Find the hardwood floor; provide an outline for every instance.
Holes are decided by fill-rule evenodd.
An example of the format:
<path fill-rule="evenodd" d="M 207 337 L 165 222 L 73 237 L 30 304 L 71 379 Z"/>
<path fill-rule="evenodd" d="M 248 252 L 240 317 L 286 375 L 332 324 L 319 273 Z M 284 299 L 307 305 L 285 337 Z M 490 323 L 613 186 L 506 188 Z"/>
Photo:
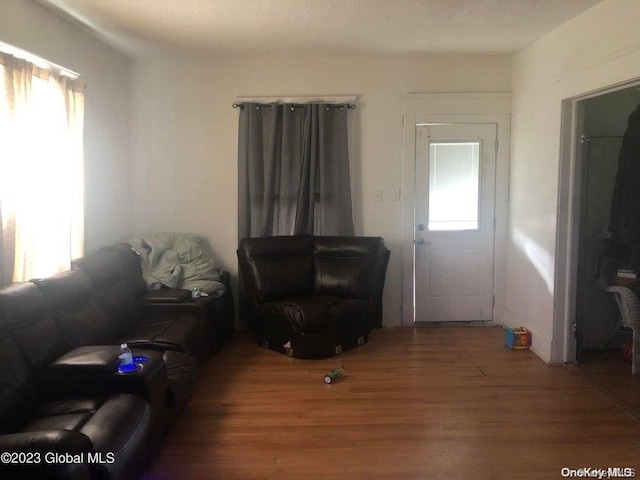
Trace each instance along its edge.
<path fill-rule="evenodd" d="M 596 382 L 605 395 L 609 396 L 630 414 L 640 420 L 640 376 L 632 376 L 631 371 L 631 365 L 624 361 L 620 349 L 601 352 L 590 352 L 582 354 L 577 369 L 586 376 L 588 381 Z"/>
<path fill-rule="evenodd" d="M 199 384 L 185 412 L 166 439 L 161 455 L 146 478 L 150 480 L 181 479 L 249 480 L 284 479 L 561 479 L 561 468 L 632 467 L 640 476 L 640 424 L 586 382 L 580 374 L 561 366 L 549 367 L 529 351 L 513 351 L 505 348 L 501 327 L 464 327 L 383 330 L 372 332 L 369 344 L 327 360 L 297 360 L 257 347 L 248 335 L 240 335 L 204 366 Z M 329 369 L 343 365 L 347 375 L 338 383 L 326 385 L 322 378 Z"/>

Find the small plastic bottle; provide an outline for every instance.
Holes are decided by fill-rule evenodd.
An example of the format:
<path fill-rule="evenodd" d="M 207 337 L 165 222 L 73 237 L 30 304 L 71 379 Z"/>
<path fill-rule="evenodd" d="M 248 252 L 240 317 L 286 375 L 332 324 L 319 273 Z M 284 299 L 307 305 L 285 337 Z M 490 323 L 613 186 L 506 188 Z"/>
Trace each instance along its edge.
<path fill-rule="evenodd" d="M 325 383 L 330 384 L 335 382 L 341 378 L 344 374 L 345 371 L 344 368 L 334 368 L 336 369 L 332 369 L 329 373 L 325 375 L 324 379 Z"/>
<path fill-rule="evenodd" d="M 126 343 L 121 344 L 121 348 L 119 356 L 119 367 L 125 367 L 133 364 L 133 356 L 131 350 Z"/>

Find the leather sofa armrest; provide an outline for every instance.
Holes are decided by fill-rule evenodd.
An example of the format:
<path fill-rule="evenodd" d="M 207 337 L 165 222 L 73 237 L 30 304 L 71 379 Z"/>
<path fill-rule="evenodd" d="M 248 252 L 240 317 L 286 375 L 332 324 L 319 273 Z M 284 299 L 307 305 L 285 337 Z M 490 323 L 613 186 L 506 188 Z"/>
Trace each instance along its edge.
<path fill-rule="evenodd" d="M 153 442 L 162 437 L 166 427 L 168 400 L 168 381 L 167 370 L 161 352 L 147 351 L 132 348 L 134 356 L 143 354 L 149 357 L 148 361 L 142 363 L 139 370 L 128 373 L 121 373 L 117 369 L 103 373 L 92 373 L 88 371 L 75 371 L 71 368 L 63 373 L 51 373 L 46 369 L 40 373 L 37 379 L 37 386 L 38 392 L 42 397 L 54 399 L 72 396 L 98 395 L 107 396 L 120 393 L 127 393 L 141 396 L 150 404 L 152 413 L 151 426 Z"/>
<path fill-rule="evenodd" d="M 26 432 L 11 434 L 0 435 L 0 451 L 5 452 L 48 452 L 69 453 L 73 454 L 93 451 L 93 445 L 90 439 L 84 434 L 80 432 L 67 430 L 45 430 L 41 431 Z"/>
<path fill-rule="evenodd" d="M 96 466 L 88 462 L 88 454 L 94 452 L 93 444 L 87 436 L 77 431 L 59 430 L 47 430 L 43 431 L 25 432 L 13 434 L 0 435 L 0 452 L 11 457 L 0 463 L 0 477 L 4 480 L 39 480 L 43 479 L 52 480 L 91 480 L 97 477 Z M 80 463 L 55 460 L 61 455 L 72 455 L 74 459 L 82 459 Z"/>
<path fill-rule="evenodd" d="M 157 316 L 183 314 L 187 314 L 199 316 L 206 319 L 213 309 L 216 299 L 210 296 L 204 296 L 193 300 L 190 296 L 187 300 L 180 302 L 155 302 L 148 300 L 143 302 L 143 308 L 146 317 Z"/>
<path fill-rule="evenodd" d="M 82 365 L 68 365 L 62 366 L 57 370 L 52 365 L 41 372 L 38 378 L 38 387 L 43 395 L 57 397 L 61 395 L 78 394 L 82 395 L 91 394 L 108 395 L 118 393 L 128 393 L 140 395 L 147 399 L 154 406 L 160 403 L 164 403 L 167 385 L 167 372 L 162 356 L 153 352 L 142 352 L 133 348 L 133 354 L 143 353 L 148 354 L 149 360 L 141 365 L 140 370 L 129 373 L 122 373 L 117 370 L 117 362 L 113 369 L 94 365 L 86 368 Z M 119 351 L 119 347 L 111 346 L 99 346 L 94 348 L 107 348 Z M 158 401 L 157 396 L 162 397 L 162 401 Z"/>
<path fill-rule="evenodd" d="M 234 334 L 234 307 L 230 273 L 226 271 L 221 271 L 221 281 L 225 286 L 225 292 L 221 297 L 205 296 L 193 300 L 189 295 L 186 300 L 179 302 L 169 302 L 155 301 L 153 296 L 143 298 L 142 305 L 145 317 L 151 317 L 169 315 L 193 315 L 204 319 L 213 339 L 217 342 L 227 340 Z"/>
<path fill-rule="evenodd" d="M 59 358 L 46 368 L 46 375 L 69 375 L 78 374 L 82 375 L 101 374 L 111 374 L 116 371 L 119 361 L 119 355 L 120 347 L 113 345 L 106 345 L 102 346 L 83 346 L 75 348 Z"/>
<path fill-rule="evenodd" d="M 169 304 L 182 303 L 191 298 L 191 291 L 184 289 L 176 289 L 162 288 L 164 289 L 150 291 L 141 298 L 141 301 L 146 304 Z"/>

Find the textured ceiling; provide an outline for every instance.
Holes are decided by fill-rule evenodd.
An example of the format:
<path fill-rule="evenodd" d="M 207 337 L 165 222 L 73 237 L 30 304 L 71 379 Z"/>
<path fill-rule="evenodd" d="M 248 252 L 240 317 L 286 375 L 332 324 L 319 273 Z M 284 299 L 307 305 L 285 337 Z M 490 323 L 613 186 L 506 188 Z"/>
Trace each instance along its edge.
<path fill-rule="evenodd" d="M 544 34 L 597 3 L 600 0 L 36 0 L 41 3 L 82 23 L 104 40 L 127 54 L 137 57 L 165 55 L 254 55 L 258 56 L 399 55 L 464 52 L 483 53 L 511 53 L 523 48 Z"/>

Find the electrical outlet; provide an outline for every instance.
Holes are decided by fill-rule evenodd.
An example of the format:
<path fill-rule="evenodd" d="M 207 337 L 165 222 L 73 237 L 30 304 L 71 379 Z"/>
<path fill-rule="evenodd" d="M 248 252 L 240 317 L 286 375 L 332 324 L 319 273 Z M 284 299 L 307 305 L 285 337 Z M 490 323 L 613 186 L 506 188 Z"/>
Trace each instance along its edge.
<path fill-rule="evenodd" d="M 399 187 L 394 187 L 393 189 L 392 187 L 392 191 L 391 198 L 392 196 L 392 201 L 399 201 L 401 197 L 401 191 Z"/>
<path fill-rule="evenodd" d="M 375 193 L 375 201 L 377 202 L 381 202 L 383 199 L 383 189 L 377 189 Z"/>

